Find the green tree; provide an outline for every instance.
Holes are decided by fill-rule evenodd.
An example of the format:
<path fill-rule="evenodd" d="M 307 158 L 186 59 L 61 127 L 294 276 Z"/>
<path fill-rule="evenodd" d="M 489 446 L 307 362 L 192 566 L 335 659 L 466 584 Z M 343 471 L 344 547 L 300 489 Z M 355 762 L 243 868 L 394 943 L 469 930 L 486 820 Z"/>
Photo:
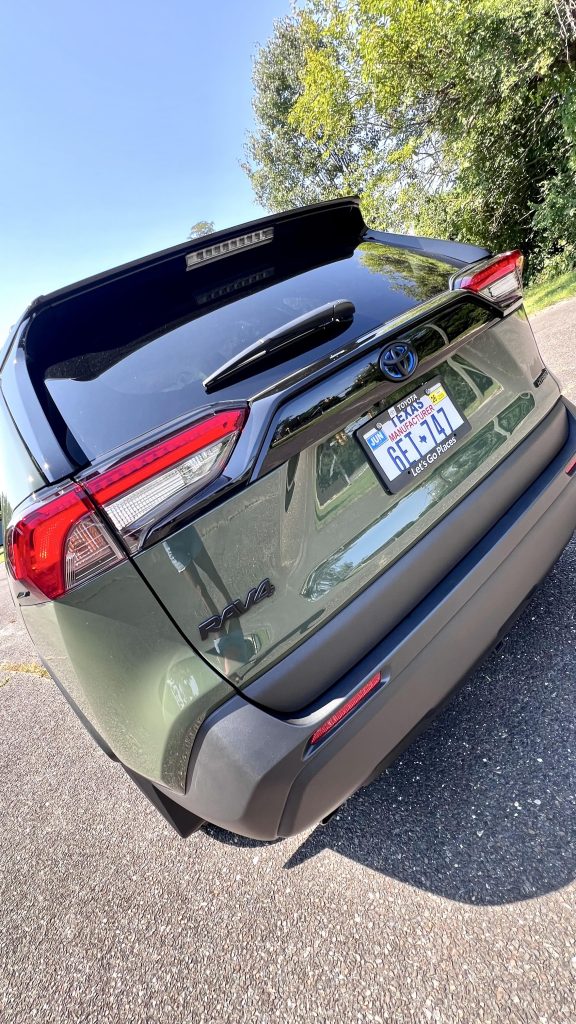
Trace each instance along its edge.
<path fill-rule="evenodd" d="M 190 239 L 195 239 L 214 232 L 215 226 L 213 221 L 207 221 L 203 220 L 196 223 L 191 227 L 188 237 Z"/>
<path fill-rule="evenodd" d="M 386 138 L 375 112 L 370 121 L 363 110 L 361 116 L 352 120 L 328 146 L 320 134 L 305 132 L 292 121 L 292 112 L 303 91 L 307 54 L 313 49 L 324 49 L 324 39 L 315 20 L 303 14 L 295 14 L 276 21 L 272 38 L 258 52 L 253 73 L 254 96 L 253 104 L 258 130 L 248 137 L 244 167 L 249 176 L 257 199 L 266 209 L 277 210 L 320 201 L 326 198 L 354 193 L 364 183 L 368 152 L 375 171 L 381 165 Z M 340 75 L 343 69 L 336 64 L 331 68 L 334 75 Z M 341 56 L 345 64 L 348 53 L 343 49 Z"/>
<path fill-rule="evenodd" d="M 301 201 L 357 190 L 371 225 L 461 238 L 500 250 L 519 245 L 530 255 L 532 273 L 552 259 L 576 261 L 576 85 L 573 63 L 576 57 L 576 2 L 569 0 L 306 0 L 303 12 L 276 26 L 273 38 L 261 52 L 255 66 L 255 109 L 259 128 L 250 141 L 254 160 L 248 169 L 260 201 L 276 209 L 289 198 Z M 264 131 L 267 140 L 277 144 L 286 131 L 291 145 L 279 162 L 263 160 Z M 280 73 L 275 65 L 283 29 L 289 28 L 294 59 Z M 348 152 L 348 165 L 343 173 L 326 181 L 324 170 Z"/>

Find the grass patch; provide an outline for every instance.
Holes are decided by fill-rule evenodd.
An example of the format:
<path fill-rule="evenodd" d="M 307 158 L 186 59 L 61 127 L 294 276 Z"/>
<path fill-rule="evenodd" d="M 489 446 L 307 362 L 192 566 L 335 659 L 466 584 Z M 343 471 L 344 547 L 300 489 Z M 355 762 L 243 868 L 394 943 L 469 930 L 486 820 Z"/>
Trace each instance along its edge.
<path fill-rule="evenodd" d="M 557 302 L 576 296 L 576 270 L 564 273 L 553 279 L 532 285 L 525 291 L 525 306 L 528 313 L 533 314 L 540 311 Z"/>
<path fill-rule="evenodd" d="M 15 673 L 26 673 L 38 675 L 49 679 L 49 674 L 46 669 L 36 662 L 24 663 L 12 663 L 4 662 L 0 664 L 0 670 Z"/>
<path fill-rule="evenodd" d="M 39 664 L 34 662 L 26 663 L 14 663 L 4 662 L 0 664 L 0 673 L 8 673 L 0 683 L 0 687 L 4 686 L 10 682 L 11 678 L 14 674 L 27 674 L 39 676 L 48 679 L 50 678 L 49 674 L 46 669 Z"/>
<path fill-rule="evenodd" d="M 0 564 L 4 563 L 4 547 L 0 548 Z"/>

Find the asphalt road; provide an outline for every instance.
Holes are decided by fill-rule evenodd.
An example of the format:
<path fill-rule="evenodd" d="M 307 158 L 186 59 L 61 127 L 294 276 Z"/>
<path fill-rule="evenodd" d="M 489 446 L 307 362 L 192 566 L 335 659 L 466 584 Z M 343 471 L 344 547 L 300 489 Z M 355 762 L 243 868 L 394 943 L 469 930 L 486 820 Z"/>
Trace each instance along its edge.
<path fill-rule="evenodd" d="M 576 747 L 574 707 L 576 684 L 576 543 L 572 542 L 501 648 L 491 656 L 428 731 L 380 779 L 351 799 L 329 825 L 289 841 L 266 845 L 236 839 L 214 828 L 182 843 L 132 787 L 125 775 L 93 746 L 50 681 L 39 674 L 34 652 L 16 619 L 3 580 L 0 584 L 0 1018 L 3 1024 L 70 1022 L 215 1022 L 336 1022 L 572 1024 L 576 1021 Z M 546 358 L 576 399 L 576 304 L 573 300 L 533 319 Z"/>

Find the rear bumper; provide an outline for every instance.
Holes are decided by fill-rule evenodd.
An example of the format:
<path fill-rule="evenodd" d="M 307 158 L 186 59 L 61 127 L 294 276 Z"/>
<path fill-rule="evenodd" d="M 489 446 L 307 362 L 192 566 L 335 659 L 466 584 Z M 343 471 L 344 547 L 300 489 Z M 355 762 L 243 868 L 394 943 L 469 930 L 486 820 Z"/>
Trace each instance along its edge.
<path fill-rule="evenodd" d="M 379 767 L 392 760 L 408 737 L 429 719 L 507 629 L 529 595 L 552 566 L 576 529 L 576 473 L 568 477 L 564 467 L 576 453 L 576 409 L 568 404 L 569 436 L 560 453 L 499 521 L 410 615 L 325 694 L 316 706 L 305 709 L 305 717 L 274 716 L 237 695 L 204 721 L 193 746 L 186 793 L 177 800 L 198 816 L 238 833 L 263 840 L 292 835 L 318 822 L 361 786 Z M 379 669 L 385 682 L 311 754 L 307 750 L 312 731 Z"/>

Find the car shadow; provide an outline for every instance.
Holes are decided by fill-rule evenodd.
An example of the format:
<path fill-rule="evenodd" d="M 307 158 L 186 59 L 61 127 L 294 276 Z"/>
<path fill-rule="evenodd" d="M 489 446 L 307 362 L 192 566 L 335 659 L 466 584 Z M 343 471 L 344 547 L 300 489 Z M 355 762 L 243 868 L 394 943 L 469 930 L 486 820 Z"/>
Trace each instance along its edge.
<path fill-rule="evenodd" d="M 431 726 L 391 767 L 369 786 L 355 794 L 325 826 L 316 828 L 286 862 L 286 869 L 295 869 L 324 851 L 333 851 L 373 870 L 450 899 L 473 904 L 494 905 L 536 897 L 565 886 L 576 877 L 576 734 L 574 710 L 576 693 L 576 544 L 574 540 L 525 610 L 499 650 L 491 654 Z M 263 845 L 210 828 L 210 833 L 219 840 L 247 845 Z"/>

